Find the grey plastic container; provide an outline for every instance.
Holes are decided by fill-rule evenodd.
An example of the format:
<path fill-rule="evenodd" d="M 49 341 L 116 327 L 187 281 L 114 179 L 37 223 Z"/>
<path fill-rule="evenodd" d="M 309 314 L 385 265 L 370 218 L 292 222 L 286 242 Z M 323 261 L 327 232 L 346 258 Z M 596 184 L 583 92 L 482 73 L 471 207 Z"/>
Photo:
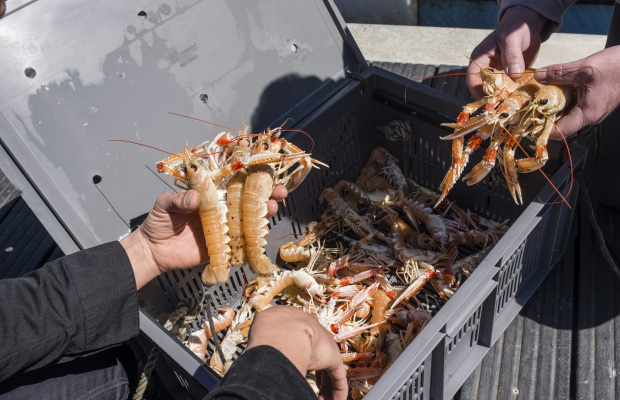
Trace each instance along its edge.
<path fill-rule="evenodd" d="M 455 119 L 462 102 L 419 84 L 410 86 L 404 103 L 406 80 L 382 70 L 367 67 L 331 1 L 309 0 L 265 1 L 144 1 L 139 4 L 115 1 L 92 4 L 76 0 L 61 0 L 54 2 L 9 2 L 7 15 L 0 25 L 0 37 L 6 38 L 0 50 L 0 166 L 66 254 L 123 236 L 140 222 L 160 192 L 174 190 L 171 179 L 156 174 L 154 164 L 165 156 L 145 147 L 108 141 L 114 139 L 134 140 L 177 153 L 183 144 L 212 139 L 221 129 L 166 114 L 174 111 L 240 129 L 242 116 L 255 132 L 293 118 L 286 126 L 308 132 L 314 139 L 313 155 L 331 167 L 311 172 L 305 183 L 292 194 L 271 223 L 268 256 L 275 258 L 279 245 L 305 230 L 308 222 L 317 219 L 322 209 L 317 200 L 322 189 L 342 179 L 355 180 L 374 145 L 384 145 L 397 156 L 406 175 L 426 186 L 436 188 L 450 165 L 450 143 L 437 139 L 446 133 L 438 124 Z M 367 395 L 368 399 L 451 398 L 563 253 L 572 213 L 540 174 L 532 173 L 521 177 L 526 207 L 516 207 L 500 182 L 485 181 L 471 188 L 459 183 L 449 197 L 460 205 L 496 220 L 510 219 L 511 228 L 449 302 L 439 312 Z M 140 310 L 141 343 L 161 349 L 157 371 L 171 391 L 199 398 L 219 380 L 212 372 L 144 310 Z M 156 312 L 171 312 L 181 298 L 202 296 L 198 269 L 168 273 L 141 290 L 141 299 Z M 569 165 L 560 146 L 551 149 L 551 160 L 544 169 L 563 194 L 570 186 Z M 408 143 L 388 144 L 375 128 L 394 119 L 410 120 L 414 135 Z M 214 307 L 239 304 L 243 282 L 239 268 L 228 285 L 212 288 Z M 584 148 L 572 146 L 573 167 L 578 169 L 586 155 Z M 313 145 L 303 134 L 290 134 L 287 138 L 307 150 Z M 574 184 L 568 202 L 574 204 L 579 188 Z"/>
<path fill-rule="evenodd" d="M 573 213 L 540 173 L 520 176 L 527 206 L 516 206 L 502 183 L 492 183 L 487 179 L 472 188 L 458 183 L 449 197 L 459 205 L 495 220 L 510 220 L 511 227 L 474 272 L 383 376 L 365 398 L 370 399 L 402 399 L 451 398 L 485 355 L 563 254 Z M 317 200 L 321 191 L 341 179 L 355 180 L 361 170 L 372 148 L 377 145 L 385 146 L 401 160 L 401 166 L 408 177 L 436 190 L 450 162 L 450 143 L 438 139 L 446 133 L 438 124 L 458 112 L 459 102 L 432 89 L 419 85 L 408 88 L 407 103 L 402 100 L 407 81 L 384 70 L 370 68 L 362 74 L 363 81 L 351 81 L 324 104 L 294 126 L 311 134 L 315 143 L 313 156 L 329 164 L 330 168 L 313 171 L 302 186 L 290 195 L 286 205 L 271 222 L 268 254 L 274 258 L 279 246 L 292 238 L 277 239 L 292 233 L 302 233 L 309 221 L 318 219 L 321 209 Z M 205 372 L 207 368 L 175 339 L 161 334 L 158 327 L 146 332 L 174 363 L 172 369 L 188 383 L 192 375 L 196 383 L 208 388 L 215 380 Z M 200 298 L 199 269 L 192 274 L 161 279 L 158 284 L 153 283 L 146 298 L 167 298 L 170 311 L 181 297 L 180 290 Z M 394 119 L 407 119 L 411 124 L 414 132 L 409 142 L 395 144 L 387 142 L 375 128 Z M 566 193 L 570 184 L 570 167 L 568 161 L 559 161 L 558 147 L 550 146 L 556 161 L 550 161 L 544 169 L 561 193 Z M 240 270 L 233 270 L 236 278 L 224 288 L 212 289 L 215 309 L 222 305 L 237 306 L 240 301 L 242 282 Z M 573 168 L 581 168 L 586 152 L 583 147 L 571 146 Z M 567 200 L 573 207 L 579 189 L 574 182 Z M 304 141 L 303 136 L 298 135 L 290 139 Z"/>

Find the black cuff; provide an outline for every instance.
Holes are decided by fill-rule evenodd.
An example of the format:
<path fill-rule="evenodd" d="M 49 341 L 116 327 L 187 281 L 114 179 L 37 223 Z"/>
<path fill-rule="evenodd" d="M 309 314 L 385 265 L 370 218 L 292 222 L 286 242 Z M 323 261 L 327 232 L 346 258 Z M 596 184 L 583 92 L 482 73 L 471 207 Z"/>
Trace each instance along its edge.
<path fill-rule="evenodd" d="M 83 318 L 83 329 L 84 334 L 78 341 L 84 340 L 78 346 L 83 352 L 104 347 L 125 341 L 139 333 L 138 301 L 135 279 L 129 259 L 124 249 L 119 242 L 109 242 L 62 258 L 61 262 L 68 272 L 75 286 L 78 295 Z"/>
<path fill-rule="evenodd" d="M 251 348 L 242 354 L 233 364 L 223 379 L 205 399 L 249 399 L 272 400 L 287 400 L 294 399 L 298 400 L 309 399 L 316 400 L 317 396 L 297 369 L 281 352 L 270 346 L 263 345 Z"/>

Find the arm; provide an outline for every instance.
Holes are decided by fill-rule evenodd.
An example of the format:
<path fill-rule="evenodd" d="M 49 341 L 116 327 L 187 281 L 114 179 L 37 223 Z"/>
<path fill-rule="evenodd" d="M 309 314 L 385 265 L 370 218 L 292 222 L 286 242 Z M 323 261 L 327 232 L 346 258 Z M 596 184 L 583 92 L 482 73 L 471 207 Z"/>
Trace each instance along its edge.
<path fill-rule="evenodd" d="M 319 398 L 323 399 L 346 400 L 348 392 L 346 374 L 338 348 L 331 335 L 318 321 L 316 317 L 293 307 L 285 306 L 276 306 L 260 312 L 256 315 L 251 328 L 246 351 L 233 365 L 218 387 L 210 393 L 207 399 L 230 398 L 248 399 L 253 398 L 276 399 L 301 398 L 316 398 L 304 378 L 308 371 L 317 371 L 317 382 L 320 388 Z"/>
<path fill-rule="evenodd" d="M 58 259 L 21 278 L 0 280 L 0 293 L 3 299 L 0 303 L 0 337 L 2 341 L 0 348 L 0 381 L 18 372 L 35 369 L 55 361 L 63 356 L 87 352 L 122 342 L 139 333 L 137 290 L 160 273 L 173 268 L 187 268 L 198 264 L 206 258 L 206 249 L 199 219 L 196 212 L 199 200 L 197 192 L 186 192 L 176 195 L 162 193 L 142 226 L 120 241 L 105 244 Z"/>
<path fill-rule="evenodd" d="M 160 274 L 173 269 L 190 268 L 207 260 L 207 252 L 199 216 L 196 212 L 199 202 L 199 194 L 193 190 L 177 194 L 165 193 L 159 196 L 153 209 L 139 228 L 119 242 L 111 242 L 58 259 L 21 278 L 0 280 L 0 341 L 0 382 L 18 372 L 36 369 L 55 361 L 64 355 L 75 355 L 119 343 L 139 334 L 137 290 Z M 274 190 L 273 198 L 282 199 L 287 192 Z M 275 212 L 272 206 L 270 212 Z"/>
<path fill-rule="evenodd" d="M 53 261 L 36 271 L 21 278 L 0 280 L 0 291 L 2 298 L 0 305 L 0 382 L 20 371 L 32 370 L 48 364 L 63 356 L 80 353 L 115 344 L 128 339 L 138 333 L 138 304 L 132 270 L 124 250 L 117 242 L 106 244 Z"/>

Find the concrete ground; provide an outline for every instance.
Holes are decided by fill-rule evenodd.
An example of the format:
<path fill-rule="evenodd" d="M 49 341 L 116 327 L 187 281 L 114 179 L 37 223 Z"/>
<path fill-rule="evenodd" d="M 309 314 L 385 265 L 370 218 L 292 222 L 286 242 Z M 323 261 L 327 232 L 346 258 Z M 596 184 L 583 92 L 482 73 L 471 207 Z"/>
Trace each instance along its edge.
<path fill-rule="evenodd" d="M 366 60 L 386 62 L 418 64 L 466 66 L 469 62 L 467 58 L 473 50 L 491 31 L 484 29 L 443 28 L 419 26 L 357 24 L 349 23 L 348 27 Z M 607 37 L 602 35 L 568 34 L 556 33 L 546 42 L 542 46 L 534 68 L 538 68 L 552 64 L 568 62 L 578 60 L 603 49 Z"/>

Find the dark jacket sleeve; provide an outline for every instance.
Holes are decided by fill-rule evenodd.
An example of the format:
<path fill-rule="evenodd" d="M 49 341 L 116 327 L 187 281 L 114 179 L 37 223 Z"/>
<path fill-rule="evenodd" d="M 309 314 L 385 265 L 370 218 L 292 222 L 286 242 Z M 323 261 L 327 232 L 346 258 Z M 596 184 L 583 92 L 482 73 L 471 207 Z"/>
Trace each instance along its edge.
<path fill-rule="evenodd" d="M 531 0 L 498 0 L 500 7 L 498 18 L 498 20 L 501 20 L 506 10 L 513 6 L 522 6 L 527 7 L 535 11 L 549 20 L 542 30 L 541 34 L 541 38 L 543 42 L 547 40 L 551 34 L 557 31 L 560 27 L 562 23 L 562 17 L 568 7 L 569 7 L 577 1 L 575 0 L 555 0 L 551 1 Z"/>
<path fill-rule="evenodd" d="M 119 242 L 111 242 L 52 261 L 32 273 L 20 278 L 0 280 L 0 381 L 20 372 L 39 368 L 66 355 L 73 355 L 105 347 L 122 342 L 139 333 L 138 304 L 135 280 L 129 259 Z"/>
<path fill-rule="evenodd" d="M 203 400 L 221 400 L 228 399 L 243 400 L 247 399 L 266 400 L 316 400 L 317 396 L 297 369 L 281 352 L 270 346 L 257 346 L 243 353 L 233 364 L 220 383 Z"/>

